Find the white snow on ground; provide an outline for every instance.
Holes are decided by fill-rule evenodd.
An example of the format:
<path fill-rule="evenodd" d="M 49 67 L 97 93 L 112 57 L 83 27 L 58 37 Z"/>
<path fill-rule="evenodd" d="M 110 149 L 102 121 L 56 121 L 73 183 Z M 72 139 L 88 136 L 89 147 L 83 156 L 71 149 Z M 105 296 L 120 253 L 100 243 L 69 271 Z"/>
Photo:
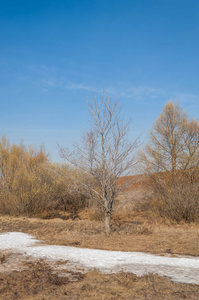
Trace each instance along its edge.
<path fill-rule="evenodd" d="M 199 284 L 199 257 L 190 258 L 184 257 L 180 257 L 176 258 L 163 256 L 154 255 L 138 252 L 107 251 L 103 250 L 90 249 L 71 247 L 67 246 L 41 245 L 41 242 L 37 240 L 32 236 L 27 234 L 16 232 L 7 232 L 9 233 L 0 234 L 0 250 L 12 250 L 12 252 L 22 253 L 25 255 L 29 255 L 36 258 L 42 258 L 50 260 L 65 260 L 68 266 L 73 266 L 87 270 L 96 269 L 103 273 L 130 272 L 140 276 L 150 272 L 158 274 L 161 276 L 166 276 L 175 281 L 188 283 Z"/>

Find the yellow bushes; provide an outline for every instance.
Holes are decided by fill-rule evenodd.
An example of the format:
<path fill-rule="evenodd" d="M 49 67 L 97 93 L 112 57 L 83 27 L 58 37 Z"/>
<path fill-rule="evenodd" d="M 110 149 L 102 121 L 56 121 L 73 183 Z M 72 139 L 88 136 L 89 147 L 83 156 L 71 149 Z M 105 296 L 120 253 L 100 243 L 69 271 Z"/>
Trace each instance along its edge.
<path fill-rule="evenodd" d="M 65 165 L 64 166 L 54 165 L 49 162 L 48 157 L 44 150 L 42 148 L 38 151 L 30 147 L 28 148 L 21 144 L 20 145 L 10 144 L 7 138 L 3 136 L 0 141 L 0 213 L 16 215 L 24 214 L 25 215 L 31 215 L 40 213 L 44 210 L 58 209 L 67 210 L 76 210 L 80 207 L 85 205 L 86 198 L 83 193 L 82 189 L 78 186 L 75 180 L 76 172 Z"/>

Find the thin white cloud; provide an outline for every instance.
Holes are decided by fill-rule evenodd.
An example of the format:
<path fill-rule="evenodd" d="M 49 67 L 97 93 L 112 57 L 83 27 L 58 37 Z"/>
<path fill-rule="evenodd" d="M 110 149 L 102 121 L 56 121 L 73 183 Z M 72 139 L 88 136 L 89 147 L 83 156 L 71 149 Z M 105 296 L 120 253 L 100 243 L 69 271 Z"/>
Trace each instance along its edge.
<path fill-rule="evenodd" d="M 93 87 L 93 86 L 76 83 L 67 83 L 65 87 L 66 89 L 75 90 L 82 90 L 94 93 L 101 93 L 104 91 L 108 93 L 111 97 L 111 95 L 119 97 L 131 98 L 137 101 L 145 100 L 146 98 L 155 99 L 164 94 L 164 92 L 162 89 L 158 89 L 150 87 L 140 86 L 136 87 L 136 86 L 123 87 L 119 85 L 114 86 L 105 88 L 105 89 Z"/>
<path fill-rule="evenodd" d="M 47 78 L 49 79 L 45 78 L 47 79 L 42 79 L 41 81 L 42 85 L 43 83 L 45 87 L 56 87 L 54 88 L 58 87 L 61 87 L 59 82 L 58 81 L 54 79 L 51 79 Z"/>
<path fill-rule="evenodd" d="M 59 88 L 67 90 L 79 90 L 91 92 L 98 93 L 102 91 L 101 89 L 94 87 L 93 86 L 80 83 L 73 82 L 61 80 L 47 79 L 43 79 L 42 82 L 45 86 L 52 88 Z"/>
<path fill-rule="evenodd" d="M 68 90 L 85 91 L 92 93 L 101 94 L 99 93 L 107 92 L 111 96 L 122 98 L 122 97 L 126 98 L 130 98 L 135 101 L 139 101 L 154 100 L 164 97 L 166 99 L 176 99 L 180 101 L 185 103 L 190 102 L 194 103 L 199 102 L 199 95 L 190 93 L 186 93 L 174 91 L 168 91 L 164 89 L 153 87 L 140 85 L 140 86 L 131 85 L 126 83 L 117 83 L 107 87 L 103 88 L 87 84 L 69 81 L 49 79 L 45 79 L 41 81 L 48 87 L 51 88 L 59 88 Z"/>
<path fill-rule="evenodd" d="M 199 103 L 199 95 L 190 93 L 177 93 L 175 98 L 178 100 L 182 101 L 180 102 L 189 103 L 187 102 L 192 103 Z"/>
<path fill-rule="evenodd" d="M 165 91 L 161 89 L 151 87 L 143 86 L 130 86 L 132 87 L 124 88 L 123 90 L 120 94 L 120 96 L 125 96 L 123 97 L 131 98 L 138 101 L 145 100 L 146 98 L 155 99 L 164 94 L 165 94 Z"/>
<path fill-rule="evenodd" d="M 101 91 L 101 90 L 96 88 L 89 85 L 79 84 L 81 83 L 74 83 L 70 82 L 66 84 L 65 87 L 66 89 L 73 90 L 84 90 L 89 92 L 93 92 L 97 93 Z"/>
<path fill-rule="evenodd" d="M 43 81 L 47 86 L 52 87 L 58 87 L 56 81 L 54 80 L 46 80 L 44 81 Z"/>

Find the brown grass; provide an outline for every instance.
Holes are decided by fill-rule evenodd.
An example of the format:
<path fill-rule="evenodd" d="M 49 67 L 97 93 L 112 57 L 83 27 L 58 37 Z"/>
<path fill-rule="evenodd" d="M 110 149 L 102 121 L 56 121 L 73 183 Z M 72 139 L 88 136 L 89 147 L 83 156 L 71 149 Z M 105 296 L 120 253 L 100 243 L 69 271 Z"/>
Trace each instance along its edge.
<path fill-rule="evenodd" d="M 140 277 L 130 273 L 109 274 L 107 275 L 93 271 L 86 274 L 82 274 L 79 272 L 69 272 L 71 276 L 60 276 L 60 274 L 56 273 L 50 265 L 41 261 L 29 261 L 28 268 L 19 272 L 18 270 L 10 273 L 4 273 L 0 274 L 0 299 L 5 300 L 15 299 L 32 300 L 77 299 L 128 299 L 148 299 L 155 300 L 166 299 L 170 300 L 175 299 L 198 299 L 199 289 L 199 285 L 192 285 L 170 282 L 168 279 L 151 274 Z"/>
<path fill-rule="evenodd" d="M 38 239 L 42 240 L 49 244 L 69 245 L 111 250 L 136 251 L 141 251 L 160 254 L 169 253 L 174 256 L 178 254 L 186 254 L 199 256 L 199 225 L 194 224 L 190 225 L 184 224 L 178 225 L 166 224 L 162 223 L 161 219 L 155 219 L 153 214 L 141 212 L 137 213 L 128 207 L 125 207 L 113 215 L 112 224 L 113 232 L 111 236 L 107 237 L 104 232 L 104 224 L 100 219 L 100 215 L 93 210 L 83 211 L 76 220 L 68 219 L 68 215 L 59 214 L 60 218 L 52 219 L 0 216 L 0 233 L 11 231 L 17 231 L 32 234 Z M 141 277 L 128 273 L 111 274 L 107 275 L 94 271 L 84 274 L 65 270 L 65 274 L 60 273 L 55 265 L 60 266 L 60 262 L 49 265 L 43 261 L 26 260 L 21 256 L 14 254 L 10 255 L 2 252 L 0 256 L 3 265 L 4 273 L 0 270 L 0 299 L 4 300 L 17 299 L 29 300 L 66 299 L 150 299 L 154 300 L 158 299 L 198 299 L 199 291 L 199 285 L 182 284 L 171 282 L 168 279 L 151 274 Z M 10 268 L 5 269 L 7 261 Z"/>
<path fill-rule="evenodd" d="M 106 236 L 104 232 L 104 225 L 102 221 L 98 221 L 93 210 L 82 213 L 76 220 L 63 220 L 59 218 L 47 220 L 35 218 L 0 216 L 0 232 L 17 231 L 32 234 L 38 239 L 42 240 L 49 244 L 64 245 L 79 245 L 77 246 L 99 249 L 129 251 L 140 251 L 158 254 L 168 253 L 175 254 L 199 256 L 199 225 L 194 224 L 168 225 L 162 224 L 160 220 L 155 220 L 153 215 L 132 212 L 128 213 L 122 210 L 113 216 L 112 225 L 113 232 L 111 236 Z"/>

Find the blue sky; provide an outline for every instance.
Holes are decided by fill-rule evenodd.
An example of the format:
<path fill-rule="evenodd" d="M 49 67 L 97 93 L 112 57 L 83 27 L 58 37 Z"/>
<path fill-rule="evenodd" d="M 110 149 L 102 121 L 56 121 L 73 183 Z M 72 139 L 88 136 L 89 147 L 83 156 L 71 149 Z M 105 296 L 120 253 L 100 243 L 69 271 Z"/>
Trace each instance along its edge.
<path fill-rule="evenodd" d="M 83 131 L 89 127 L 89 121 L 86 100 L 105 91 L 113 98 L 117 98 L 122 107 L 122 113 L 125 119 L 131 118 L 133 122 L 133 128 L 130 134 L 130 139 L 142 133 L 143 139 L 160 113 L 164 105 L 169 99 L 178 101 L 188 113 L 190 117 L 198 118 L 199 100 L 199 0 L 193 0 L 82 0 L 27 0 L 0 0 L 0 135 L 5 134 L 11 142 L 18 143 L 22 140 L 25 145 L 32 145 L 38 148 L 42 143 L 50 154 L 52 161 L 60 160 L 57 147 L 57 142 L 64 146 L 70 146 L 74 141 L 79 139 Z"/>

